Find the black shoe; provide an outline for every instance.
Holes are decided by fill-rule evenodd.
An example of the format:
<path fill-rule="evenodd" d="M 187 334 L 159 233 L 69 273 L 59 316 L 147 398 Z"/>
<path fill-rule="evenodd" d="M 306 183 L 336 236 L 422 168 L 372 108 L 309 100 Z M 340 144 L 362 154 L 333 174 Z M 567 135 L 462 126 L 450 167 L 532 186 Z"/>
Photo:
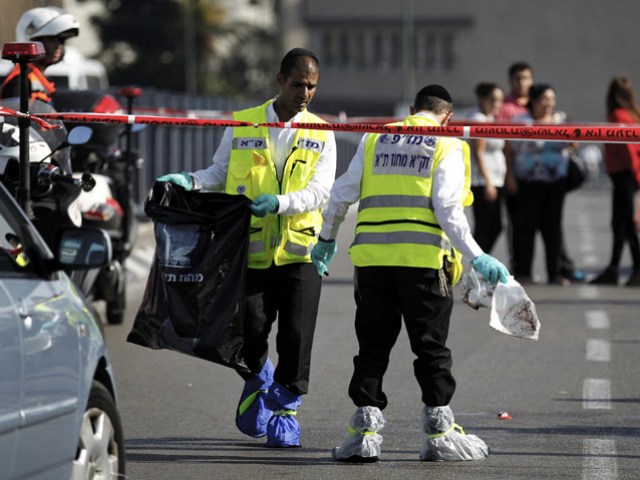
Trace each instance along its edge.
<path fill-rule="evenodd" d="M 634 270 L 632 274 L 626 282 L 625 285 L 628 286 L 640 286 L 640 269 L 636 270 Z"/>
<path fill-rule="evenodd" d="M 618 285 L 618 269 L 609 265 L 604 271 L 594 278 L 589 281 L 588 284 L 607 285 Z"/>

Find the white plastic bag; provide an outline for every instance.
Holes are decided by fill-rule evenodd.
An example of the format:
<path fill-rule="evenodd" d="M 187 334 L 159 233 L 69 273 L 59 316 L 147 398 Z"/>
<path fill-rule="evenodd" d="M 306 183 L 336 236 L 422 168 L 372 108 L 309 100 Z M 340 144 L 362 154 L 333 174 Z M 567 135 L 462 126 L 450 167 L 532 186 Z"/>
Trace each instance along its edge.
<path fill-rule="evenodd" d="M 515 280 L 513 276 L 509 276 L 506 284 L 499 282 L 493 287 L 483 276 L 472 269 L 462 277 L 460 284 L 464 303 L 475 309 L 483 307 L 490 308 L 490 326 L 502 333 L 525 339 L 537 340 L 541 325 L 536 312 L 535 305 L 528 296 L 522 286 Z"/>
<path fill-rule="evenodd" d="M 541 325 L 537 315 L 535 305 L 526 293 L 523 287 L 510 275 L 506 284 L 498 283 L 495 288 L 491 305 L 490 320 L 490 326 L 500 332 L 520 338 L 534 340 L 538 340 Z"/>
<path fill-rule="evenodd" d="M 383 438 L 378 432 L 385 426 L 385 420 L 379 408 L 371 406 L 358 407 L 351 419 L 351 424 L 349 428 L 349 434 L 340 447 L 335 447 L 333 451 L 333 456 L 334 460 L 351 462 L 364 462 L 377 460 L 380 455 Z"/>
<path fill-rule="evenodd" d="M 491 306 L 494 288 L 490 283 L 486 281 L 482 275 L 472 269 L 464 275 L 460 282 L 460 287 L 462 291 L 464 303 L 477 310 L 482 307 L 490 308 Z"/>

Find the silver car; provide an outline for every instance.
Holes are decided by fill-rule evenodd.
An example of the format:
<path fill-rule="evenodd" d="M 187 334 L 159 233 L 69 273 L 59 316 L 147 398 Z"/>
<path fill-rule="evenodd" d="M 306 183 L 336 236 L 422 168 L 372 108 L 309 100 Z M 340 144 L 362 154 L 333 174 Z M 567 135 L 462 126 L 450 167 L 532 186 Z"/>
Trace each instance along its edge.
<path fill-rule="evenodd" d="M 0 479 L 114 479 L 125 474 L 125 462 L 123 432 L 116 404 L 115 380 L 97 314 L 70 280 L 65 271 L 106 265 L 111 253 L 111 243 L 102 230 L 76 229 L 63 230 L 54 256 L 28 219 L 4 187 L 0 183 Z"/>

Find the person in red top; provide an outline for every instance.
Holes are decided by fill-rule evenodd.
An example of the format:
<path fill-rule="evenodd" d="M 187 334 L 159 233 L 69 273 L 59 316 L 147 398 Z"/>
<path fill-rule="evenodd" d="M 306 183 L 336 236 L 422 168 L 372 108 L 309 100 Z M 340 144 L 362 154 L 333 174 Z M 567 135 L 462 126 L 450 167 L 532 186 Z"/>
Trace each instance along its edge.
<path fill-rule="evenodd" d="M 76 17 L 60 8 L 54 7 L 41 7 L 26 11 L 21 17 L 16 26 L 16 38 L 18 42 L 25 42 L 38 41 L 43 43 L 45 50 L 45 56 L 41 59 L 28 64 L 28 85 L 30 98 L 50 103 L 55 90 L 55 84 L 49 81 L 43 71 L 49 66 L 62 61 L 65 53 L 64 44 L 67 39 L 79 35 L 79 23 Z M 20 67 L 17 63 L 14 68 L 3 81 L 0 90 L 0 98 L 19 97 L 19 81 Z"/>
<path fill-rule="evenodd" d="M 510 66 L 508 73 L 510 92 L 504 99 L 503 104 L 496 117 L 496 122 L 510 122 L 513 118 L 528 113 L 527 105 L 529 100 L 529 89 L 533 83 L 533 71 L 530 65 L 524 62 L 516 62 Z"/>
<path fill-rule="evenodd" d="M 613 243 L 611 257 L 609 264 L 604 271 L 589 282 L 593 284 L 618 285 L 618 270 L 625 241 L 628 242 L 633 263 L 632 275 L 626 281 L 626 286 L 640 286 L 640 245 L 634 221 L 634 196 L 640 186 L 640 144 L 616 144 L 605 144 L 604 152 L 605 166 L 613 185 L 612 198 L 612 210 L 611 227 L 613 235 Z M 628 78 L 619 76 L 613 79 L 610 83 L 607 94 L 606 103 L 608 122 L 627 124 L 640 124 L 640 111 L 631 82 Z"/>

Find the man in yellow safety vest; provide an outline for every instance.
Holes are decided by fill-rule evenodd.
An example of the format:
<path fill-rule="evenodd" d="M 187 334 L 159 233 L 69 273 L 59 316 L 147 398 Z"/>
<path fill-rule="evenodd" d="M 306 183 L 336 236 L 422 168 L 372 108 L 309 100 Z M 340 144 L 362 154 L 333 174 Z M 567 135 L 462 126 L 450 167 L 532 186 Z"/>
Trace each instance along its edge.
<path fill-rule="evenodd" d="M 223 191 L 230 194 L 243 194 L 253 200 L 249 251 L 246 310 L 243 357 L 252 373 L 243 375 L 245 383 L 236 414 L 236 424 L 243 433 L 257 438 L 267 435 L 267 447 L 300 447 L 300 428 L 295 416 L 303 395 L 308 389 L 311 354 L 322 281 L 310 259 L 310 252 L 316 243 L 322 220 L 321 209 L 328 198 L 331 186 L 335 178 L 336 156 L 334 132 L 300 128 L 228 127 L 214 156 L 212 165 L 206 169 L 190 173 L 175 173 L 162 176 L 158 180 L 171 182 L 190 190 Z M 319 61 L 314 53 L 297 47 L 285 55 L 276 78 L 279 88 L 278 96 L 259 106 L 234 113 L 233 119 L 254 123 L 283 122 L 324 123 L 319 117 L 306 110 L 315 94 L 319 77 Z M 278 320 L 277 350 L 279 359 L 275 369 L 268 357 L 268 335 L 277 316 Z"/>
<path fill-rule="evenodd" d="M 452 287 L 458 280 L 462 271 L 461 256 L 470 258 L 472 267 L 494 284 L 498 281 L 506 282 L 509 272 L 501 262 L 482 251 L 473 238 L 462 207 L 471 204 L 469 148 L 465 142 L 455 138 L 416 134 L 369 134 L 364 136 L 348 169 L 334 184 L 328 205 L 324 212 L 320 240 L 310 255 L 320 275 L 325 273 L 337 250 L 335 238 L 350 205 L 359 201 L 355 238 L 349 250 L 355 268 L 356 332 L 360 350 L 354 358 L 354 370 L 349 388 L 349 395 L 357 407 L 346 440 L 333 451 L 335 460 L 357 462 L 378 461 L 382 437 L 378 432 L 386 423 L 381 412 L 387 405 L 387 398 L 382 388 L 383 377 L 388 367 L 390 353 L 400 331 L 403 318 L 415 356 L 414 372 L 422 392 L 423 412 L 423 428 L 427 438 L 420 454 L 421 460 L 477 460 L 487 458 L 487 445 L 475 435 L 466 435 L 455 423 L 449 403 L 457 386 L 451 372 L 451 353 L 446 345 L 453 302 Z M 396 125 L 420 127 L 446 125 L 453 114 L 453 102 L 447 90 L 439 85 L 429 85 L 418 91 L 409 116 Z"/>

